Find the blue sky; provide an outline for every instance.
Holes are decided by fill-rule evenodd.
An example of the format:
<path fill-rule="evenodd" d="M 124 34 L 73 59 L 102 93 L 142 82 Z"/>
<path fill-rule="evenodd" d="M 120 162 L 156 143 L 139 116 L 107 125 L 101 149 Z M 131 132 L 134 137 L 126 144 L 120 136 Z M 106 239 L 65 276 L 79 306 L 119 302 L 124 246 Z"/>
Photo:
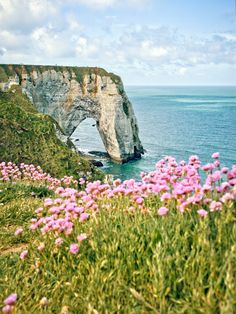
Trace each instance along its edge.
<path fill-rule="evenodd" d="M 51 64 L 86 66 L 99 66 L 119 74 L 126 85 L 236 85 L 236 25 L 235 0 L 68 0 L 0 0 L 0 63 Z"/>

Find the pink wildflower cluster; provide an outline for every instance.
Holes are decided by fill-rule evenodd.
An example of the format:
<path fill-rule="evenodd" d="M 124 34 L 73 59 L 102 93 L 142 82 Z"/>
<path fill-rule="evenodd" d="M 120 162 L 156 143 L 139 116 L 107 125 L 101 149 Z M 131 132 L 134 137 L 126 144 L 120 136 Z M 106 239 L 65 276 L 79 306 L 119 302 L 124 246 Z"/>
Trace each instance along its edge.
<path fill-rule="evenodd" d="M 193 210 L 203 210 L 208 208 L 212 211 L 218 211 L 222 209 L 223 205 L 233 201 L 236 196 L 236 166 L 233 166 L 231 170 L 227 168 L 220 168 L 219 153 L 212 154 L 213 162 L 210 164 L 201 166 L 201 162 L 197 156 L 191 156 L 188 162 L 182 161 L 178 163 L 173 157 L 168 156 L 157 162 L 155 170 L 147 174 L 143 173 L 141 175 L 142 180 L 139 182 L 132 179 L 122 182 L 118 179 L 114 181 L 112 186 L 100 183 L 99 181 L 88 184 L 84 192 L 82 192 L 82 200 L 87 202 L 87 206 L 98 211 L 99 203 L 104 203 L 104 200 L 122 196 L 124 199 L 128 200 L 127 206 L 129 212 L 138 209 L 147 214 L 150 210 L 147 200 L 151 196 L 156 195 L 164 205 L 157 209 L 158 215 L 163 216 L 170 212 L 167 206 L 175 208 L 181 212 Z M 205 180 L 203 180 L 199 172 L 205 172 Z M 201 211 L 197 213 L 201 216 L 207 216 Z"/>
<path fill-rule="evenodd" d="M 142 174 L 142 182 L 141 189 L 146 194 L 145 197 L 149 194 L 157 194 L 160 196 L 160 200 L 165 204 L 173 204 L 181 212 L 189 211 L 195 208 L 200 216 L 207 216 L 203 208 L 210 208 L 210 211 L 216 211 L 221 210 L 224 204 L 234 200 L 236 196 L 236 166 L 233 166 L 231 170 L 224 168 L 220 169 L 219 153 L 214 153 L 211 157 L 215 160 L 209 164 L 201 166 L 201 162 L 197 156 L 190 156 L 188 163 L 182 161 L 178 163 L 176 161 L 173 157 L 168 156 L 161 160 L 156 165 L 156 170 L 146 174 Z M 200 171 L 204 171 L 206 175 L 205 181 L 202 182 Z"/>
<path fill-rule="evenodd" d="M 148 197 L 157 196 L 157 201 L 162 205 L 156 208 L 158 216 L 164 216 L 170 213 L 170 208 L 175 208 L 182 213 L 194 210 L 202 217 L 206 217 L 209 211 L 213 212 L 222 210 L 223 206 L 233 201 L 236 197 L 236 165 L 231 170 L 224 168 L 220 169 L 219 154 L 215 153 L 212 157 L 216 160 L 206 169 L 206 165 L 201 166 L 201 162 L 197 156 L 190 156 L 188 163 L 182 161 L 178 163 L 173 157 L 168 156 L 157 162 L 155 170 L 147 174 L 141 173 L 142 181 L 136 181 L 132 179 L 123 181 L 116 179 L 111 186 L 98 181 L 88 183 L 84 191 L 79 191 L 75 189 L 59 187 L 55 190 L 56 199 L 45 198 L 43 207 L 36 210 L 37 218 L 31 220 L 31 230 L 40 229 L 42 234 L 45 234 L 53 232 L 57 238 L 55 245 L 60 246 L 64 240 L 59 237 L 63 234 L 65 236 L 72 234 L 75 223 L 82 223 L 95 215 L 102 209 L 110 210 L 114 209 L 112 199 L 121 197 L 126 211 L 133 212 L 140 209 L 143 213 L 148 213 L 152 210 L 148 207 Z M 199 171 L 206 171 L 206 177 L 203 183 Z M 77 249 L 70 249 L 72 253 Z"/>
<path fill-rule="evenodd" d="M 17 299 L 17 294 L 15 293 L 13 293 L 9 295 L 4 301 L 4 305 L 2 309 L 2 312 L 5 313 L 11 313 L 14 309 L 14 304 L 16 303 Z"/>
<path fill-rule="evenodd" d="M 61 234 L 68 235 L 72 233 L 74 225 L 74 221 L 83 222 L 90 218 L 90 214 L 86 212 L 87 208 L 83 206 L 83 202 L 80 198 L 82 193 L 75 189 L 69 188 L 58 187 L 55 191 L 55 195 L 60 196 L 54 199 L 48 198 L 44 199 L 44 206 L 35 210 L 37 218 L 31 220 L 31 224 L 30 228 L 33 230 L 40 229 L 42 234 L 53 232 L 58 236 Z M 59 240 L 58 244 L 63 244 Z"/>
<path fill-rule="evenodd" d="M 73 176 L 66 176 L 61 179 L 54 178 L 50 176 L 50 174 L 44 172 L 40 166 L 35 166 L 31 164 L 30 165 L 23 163 L 20 164 L 19 167 L 15 164 L 11 162 L 5 163 L 7 162 L 0 162 L 0 181 L 7 182 L 14 182 L 18 180 L 23 180 L 33 182 L 41 183 L 45 185 L 49 186 L 50 189 L 54 189 L 56 187 L 61 185 L 66 186 L 77 185 L 78 181 L 73 178 Z"/>

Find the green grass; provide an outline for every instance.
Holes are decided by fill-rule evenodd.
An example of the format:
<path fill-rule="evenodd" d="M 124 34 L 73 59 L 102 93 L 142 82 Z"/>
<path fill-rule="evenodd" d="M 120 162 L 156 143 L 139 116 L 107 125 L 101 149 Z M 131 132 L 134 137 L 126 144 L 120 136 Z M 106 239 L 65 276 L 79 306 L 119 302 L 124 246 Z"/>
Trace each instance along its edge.
<path fill-rule="evenodd" d="M 33 210 L 40 206 L 42 203 L 42 199 L 47 196 L 51 196 L 53 194 L 45 187 L 41 187 L 20 183 L 16 184 L 8 183 L 6 184 L 0 184 L 0 247 L 0 251 L 6 250 L 17 244 L 23 243 L 27 243 L 27 242 L 32 234 L 29 230 L 28 226 L 30 219 L 34 216 Z M 18 237 L 14 236 L 14 232 L 17 227 L 25 227 L 26 231 L 23 237 Z"/>
<path fill-rule="evenodd" d="M 26 235 L 16 237 L 13 233 L 17 225 L 26 226 L 33 215 L 33 211 L 42 203 L 43 187 L 29 186 L 18 183 L 14 186 L 1 184 L 1 197 L 3 204 L 0 208 L 1 234 L 1 252 L 20 243 L 29 243 L 29 257 L 24 261 L 19 260 L 17 253 L 11 252 L 0 254 L 0 306 L 7 295 L 13 292 L 18 293 L 17 313 L 60 313 L 63 306 L 67 306 L 70 313 L 208 313 L 236 313 L 236 223 L 234 219 L 236 211 L 235 205 L 220 212 L 210 213 L 204 220 L 194 212 L 182 214 L 172 208 L 167 216 L 158 218 L 156 211 L 161 202 L 155 196 L 148 204 L 152 210 L 150 215 L 139 212 L 132 214 L 126 213 L 126 200 L 121 197 L 103 201 L 100 205 L 110 204 L 110 210 L 101 209 L 101 213 L 84 224 L 76 224 L 75 234 L 86 232 L 89 239 L 82 243 L 79 256 L 70 255 L 66 247 L 57 251 L 53 245 L 54 239 L 32 232 L 26 231 Z M 39 304 L 42 297 L 48 297 L 48 308 L 42 309 Z M 42 240 L 46 245 L 45 251 L 39 252 L 35 248 Z M 33 197 L 30 192 L 34 190 L 38 195 Z"/>
<path fill-rule="evenodd" d="M 14 88 L 7 93 L 0 93 L 0 132 L 1 136 L 0 141 L 0 161 L 13 161 L 18 164 L 22 162 L 31 164 L 32 163 L 39 165 L 47 172 L 56 177 L 62 177 L 65 175 L 72 175 L 77 179 L 79 172 L 89 176 L 92 179 L 102 178 L 103 174 L 99 171 L 87 160 L 70 149 L 73 145 L 69 140 L 67 145 L 63 143 L 57 138 L 55 128 L 59 128 L 58 124 L 50 117 L 46 115 L 37 112 L 26 96 L 22 94 L 20 88 Z"/>

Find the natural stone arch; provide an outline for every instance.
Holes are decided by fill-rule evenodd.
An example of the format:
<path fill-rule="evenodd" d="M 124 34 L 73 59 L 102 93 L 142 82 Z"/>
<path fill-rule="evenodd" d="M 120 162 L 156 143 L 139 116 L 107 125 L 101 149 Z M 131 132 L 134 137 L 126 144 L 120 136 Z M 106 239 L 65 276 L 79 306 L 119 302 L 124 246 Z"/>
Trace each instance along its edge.
<path fill-rule="evenodd" d="M 30 74 L 22 72 L 20 80 L 23 91 L 31 100 L 38 110 L 53 117 L 58 123 L 67 136 L 70 136 L 81 122 L 87 118 L 92 118 L 96 121 L 98 130 L 105 147 L 108 153 L 113 160 L 120 162 L 125 162 L 131 159 L 139 158 L 143 152 L 143 148 L 139 139 L 138 132 L 138 127 L 132 106 L 125 94 L 121 80 L 114 82 L 110 75 L 101 76 L 95 73 L 84 75 L 82 81 L 78 81 L 73 73 L 68 71 L 68 69 L 57 71 L 53 69 L 46 69 L 44 72 L 42 65 L 39 72 L 36 66 Z"/>
<path fill-rule="evenodd" d="M 90 153 L 92 152 L 92 155 L 102 156 L 106 157 L 106 149 L 100 135 L 98 130 L 96 121 L 92 118 L 87 118 L 81 122 L 70 137 L 71 141 L 74 143 L 78 150 L 78 151 Z"/>

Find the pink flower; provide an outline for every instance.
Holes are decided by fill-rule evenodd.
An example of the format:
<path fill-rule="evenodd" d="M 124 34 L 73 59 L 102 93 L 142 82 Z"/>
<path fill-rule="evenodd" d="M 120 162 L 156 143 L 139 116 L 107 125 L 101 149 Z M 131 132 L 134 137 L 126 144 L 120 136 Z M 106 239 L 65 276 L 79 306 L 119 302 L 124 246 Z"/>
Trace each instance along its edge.
<path fill-rule="evenodd" d="M 233 200 L 234 198 L 234 196 L 232 194 L 228 193 L 227 193 L 223 195 L 221 199 L 222 202 L 225 203 L 226 203 Z"/>
<path fill-rule="evenodd" d="M 79 248 L 78 244 L 71 244 L 70 247 L 70 251 L 69 249 L 70 253 L 75 254 L 77 254 L 79 252 Z"/>
<path fill-rule="evenodd" d="M 114 180 L 113 184 L 115 185 L 113 186 L 117 186 L 116 187 L 120 185 L 121 184 L 121 180 L 120 179 L 116 179 L 117 180 Z"/>
<path fill-rule="evenodd" d="M 220 202 L 212 201 L 210 205 L 210 210 L 211 212 L 221 210 L 222 208 L 222 203 Z"/>
<path fill-rule="evenodd" d="M 47 207 L 49 207 L 53 205 L 53 203 L 52 199 L 48 198 L 46 198 L 44 202 L 44 206 Z"/>
<path fill-rule="evenodd" d="M 23 260 L 27 257 L 28 253 L 28 250 L 23 250 L 25 251 L 22 251 L 20 255 L 20 259 Z"/>
<path fill-rule="evenodd" d="M 202 169 L 202 170 L 207 171 L 211 170 L 215 167 L 214 166 L 213 164 L 207 164 L 203 166 Z"/>
<path fill-rule="evenodd" d="M 94 203 L 94 202 L 95 201 L 91 200 L 87 202 L 85 206 L 88 208 L 92 206 Z"/>
<path fill-rule="evenodd" d="M 36 248 L 40 251 L 43 251 L 45 248 L 45 244 L 44 243 L 40 243 L 40 245 Z"/>
<path fill-rule="evenodd" d="M 80 178 L 79 181 L 80 185 L 86 184 L 85 183 L 85 179 L 84 178 Z"/>
<path fill-rule="evenodd" d="M 9 305 L 7 305 L 3 307 L 2 310 L 3 313 L 9 313 L 13 310 L 13 306 Z"/>
<path fill-rule="evenodd" d="M 210 191 L 212 189 L 211 185 L 207 184 L 204 184 L 203 187 L 203 191 L 206 192 Z"/>
<path fill-rule="evenodd" d="M 216 152 L 212 154 L 212 158 L 217 159 L 221 156 L 220 155 L 219 152 Z"/>
<path fill-rule="evenodd" d="M 207 198 L 203 200 L 203 203 L 206 204 L 206 205 L 211 203 L 212 199 L 208 198 Z"/>
<path fill-rule="evenodd" d="M 85 233 L 83 233 L 81 234 L 77 237 L 77 239 L 80 243 L 81 242 L 87 239 L 87 235 Z"/>
<path fill-rule="evenodd" d="M 90 215 L 86 213 L 82 213 L 80 216 L 80 217 L 79 221 L 82 222 L 86 220 L 90 217 Z"/>
<path fill-rule="evenodd" d="M 136 201 L 138 204 L 142 204 L 144 200 L 143 199 L 142 197 L 138 197 L 136 200 Z"/>
<path fill-rule="evenodd" d="M 61 246 L 63 243 L 64 242 L 62 238 L 57 238 L 55 241 L 55 245 L 57 246 Z"/>
<path fill-rule="evenodd" d="M 227 182 L 223 182 L 221 185 L 221 187 L 223 191 L 224 192 L 225 192 L 230 188 L 230 184 Z"/>
<path fill-rule="evenodd" d="M 40 214 L 43 210 L 43 208 L 37 208 L 35 211 L 36 214 Z"/>
<path fill-rule="evenodd" d="M 161 200 L 162 201 L 171 199 L 171 194 L 167 192 L 163 194 L 162 193 Z"/>
<path fill-rule="evenodd" d="M 62 187 L 58 187 L 55 191 L 56 194 L 60 194 L 64 192 L 64 188 Z"/>
<path fill-rule="evenodd" d="M 206 217 L 208 214 L 208 212 L 203 209 L 201 209 L 196 212 L 202 217 Z"/>
<path fill-rule="evenodd" d="M 229 170 L 227 167 L 224 167 L 221 169 L 222 173 L 227 174 Z"/>
<path fill-rule="evenodd" d="M 15 293 L 10 294 L 4 301 L 4 304 L 9 305 L 11 305 L 15 303 L 17 299 L 17 294 Z"/>
<path fill-rule="evenodd" d="M 160 216 L 164 216 L 168 213 L 169 209 L 165 207 L 160 207 L 157 212 L 158 212 L 159 217 Z"/>
<path fill-rule="evenodd" d="M 220 165 L 220 161 L 219 160 L 215 160 L 213 164 L 214 164 L 214 167 L 219 167 Z"/>
<path fill-rule="evenodd" d="M 17 230 L 16 228 L 15 234 L 16 236 L 20 235 L 23 231 L 23 228 L 18 228 Z"/>

